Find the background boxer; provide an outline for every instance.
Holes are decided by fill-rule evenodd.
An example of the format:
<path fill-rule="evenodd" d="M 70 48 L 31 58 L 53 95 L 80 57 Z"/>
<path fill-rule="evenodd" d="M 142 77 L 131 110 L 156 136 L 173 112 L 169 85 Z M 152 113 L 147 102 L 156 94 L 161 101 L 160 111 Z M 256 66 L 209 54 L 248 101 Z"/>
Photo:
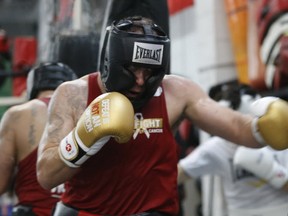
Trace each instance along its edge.
<path fill-rule="evenodd" d="M 64 189 L 63 185 L 58 186 L 50 190 L 43 189 L 38 183 L 36 175 L 36 164 L 38 144 L 47 120 L 47 108 L 50 98 L 57 87 L 65 81 L 76 79 L 75 73 L 66 65 L 59 63 L 42 63 L 31 70 L 28 75 L 27 82 L 27 96 L 29 101 L 23 104 L 14 106 L 8 109 L 1 120 L 0 135 L 0 176 L 0 194 L 3 194 L 8 188 L 11 182 L 15 182 L 15 191 L 18 201 L 16 205 L 13 209 L 13 216 L 44 215 L 51 215 L 51 210 L 55 205 Z"/>

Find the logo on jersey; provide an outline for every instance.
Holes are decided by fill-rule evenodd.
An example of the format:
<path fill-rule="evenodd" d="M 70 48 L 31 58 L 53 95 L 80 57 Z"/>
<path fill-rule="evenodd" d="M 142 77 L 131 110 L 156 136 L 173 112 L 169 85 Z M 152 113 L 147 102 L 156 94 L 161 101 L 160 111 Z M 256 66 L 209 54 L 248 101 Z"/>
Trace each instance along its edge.
<path fill-rule="evenodd" d="M 161 65 L 162 64 L 163 52 L 164 46 L 162 45 L 156 44 L 152 44 L 136 42 L 134 44 L 134 48 L 133 53 L 132 62 L 147 64 L 157 65 Z"/>
<path fill-rule="evenodd" d="M 150 134 L 155 133 L 163 133 L 163 119 L 161 118 L 154 118 L 144 119 L 142 113 L 135 113 L 134 120 L 134 131 L 133 138 L 136 139 L 138 135 L 144 134 L 148 139 L 150 138 Z"/>

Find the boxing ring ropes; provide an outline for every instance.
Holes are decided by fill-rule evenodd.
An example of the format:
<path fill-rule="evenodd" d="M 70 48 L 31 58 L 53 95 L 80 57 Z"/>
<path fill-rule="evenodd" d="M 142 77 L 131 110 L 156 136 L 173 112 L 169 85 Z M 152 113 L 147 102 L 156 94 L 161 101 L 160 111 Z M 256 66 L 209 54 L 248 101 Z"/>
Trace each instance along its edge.
<path fill-rule="evenodd" d="M 8 97 L 0 97 L 0 106 L 12 106 L 18 104 L 20 104 L 26 101 L 26 98 L 22 96 L 20 97 L 16 97 L 10 96 L 12 97 L 6 96 Z"/>

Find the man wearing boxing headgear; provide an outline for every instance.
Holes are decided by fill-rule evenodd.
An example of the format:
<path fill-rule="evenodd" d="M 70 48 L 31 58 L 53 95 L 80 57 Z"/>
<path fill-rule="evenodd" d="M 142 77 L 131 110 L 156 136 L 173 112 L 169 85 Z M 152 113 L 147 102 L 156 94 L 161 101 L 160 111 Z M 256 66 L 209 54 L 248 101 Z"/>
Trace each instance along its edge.
<path fill-rule="evenodd" d="M 38 97 L 39 92 L 46 90 L 55 90 L 58 86 L 64 82 L 73 80 L 77 78 L 77 76 L 73 70 L 67 65 L 60 62 L 49 62 L 47 63 L 42 63 L 38 65 L 31 70 L 28 75 L 27 82 L 27 99 L 30 100 L 34 99 Z"/>
<path fill-rule="evenodd" d="M 49 189 L 61 183 L 66 183 L 66 190 L 56 208 L 53 216 L 79 215 L 177 215 L 178 210 L 177 187 L 177 147 L 173 133 L 181 120 L 186 117 L 193 121 L 196 125 L 212 134 L 218 135 L 233 142 L 253 147 L 261 146 L 254 137 L 251 129 L 252 117 L 244 115 L 221 106 L 210 98 L 196 83 L 182 77 L 174 75 L 165 75 L 169 63 L 170 55 L 166 50 L 170 47 L 169 38 L 153 20 L 137 16 L 115 21 L 107 30 L 106 37 L 102 52 L 100 72 L 92 73 L 72 82 L 66 82 L 57 89 L 51 101 L 49 120 L 42 137 L 38 154 L 37 171 L 38 180 L 44 188 Z"/>
<path fill-rule="evenodd" d="M 131 27 L 131 20 L 122 20 L 118 23 L 114 22 L 111 27 L 108 27 L 104 41 L 104 47 L 101 54 L 100 68 L 102 81 L 107 92 L 108 91 L 117 91 L 122 93 L 129 97 L 135 109 L 139 109 L 145 103 L 153 96 L 164 76 L 168 71 L 170 45 L 170 40 L 160 27 L 155 24 L 149 24 L 142 26 L 144 35 L 137 33 L 137 19 L 142 19 L 135 17 L 135 27 Z M 147 68 L 148 74 L 147 79 L 145 84 L 145 88 L 141 94 L 138 93 L 130 89 L 134 86 L 136 77 L 131 72 L 135 71 L 138 67 Z M 127 32 L 123 30 L 131 28 L 131 32 Z M 134 98 L 132 94 L 138 94 L 138 96 Z"/>
<path fill-rule="evenodd" d="M 47 111 L 50 98 L 57 87 L 64 82 L 75 79 L 76 75 L 70 67 L 61 63 L 51 62 L 43 63 L 36 66 L 29 71 L 27 81 L 27 95 L 28 101 L 22 104 L 13 106 L 4 113 L 0 126 L 0 176 L 0 195 L 8 190 L 12 181 L 15 183 L 13 188 L 17 197 L 17 202 L 12 211 L 13 216 L 35 216 L 37 215 L 50 216 L 52 210 L 58 201 L 60 196 L 64 190 L 64 185 L 58 185 L 50 190 L 46 190 L 41 187 L 37 181 L 36 172 L 37 151 L 39 142 L 47 119 Z"/>

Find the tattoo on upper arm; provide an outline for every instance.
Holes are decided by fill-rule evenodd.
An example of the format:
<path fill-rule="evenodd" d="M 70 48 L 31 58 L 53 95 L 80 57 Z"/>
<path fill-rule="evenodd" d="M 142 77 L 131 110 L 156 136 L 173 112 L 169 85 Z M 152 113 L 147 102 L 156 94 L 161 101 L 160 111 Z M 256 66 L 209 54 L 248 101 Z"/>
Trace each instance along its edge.
<path fill-rule="evenodd" d="M 85 92 L 83 89 L 75 88 L 70 88 L 69 91 L 64 90 L 58 95 L 58 99 L 50 102 L 51 104 L 51 109 L 49 113 L 49 117 L 48 120 L 49 124 L 54 126 L 49 128 L 49 139 L 54 142 L 57 143 L 61 140 L 63 139 L 61 131 L 63 131 L 63 127 L 67 121 L 67 120 L 73 123 L 72 127 L 76 126 L 78 119 L 84 110 L 86 106 Z M 62 99 L 65 98 L 65 100 L 59 100 Z"/>
<path fill-rule="evenodd" d="M 61 128 L 64 124 L 63 113 L 62 115 L 61 110 L 56 110 L 59 108 L 61 108 L 61 106 L 57 106 L 57 109 L 53 110 L 53 112 L 50 112 L 49 115 L 48 121 L 49 125 L 52 125 L 53 127 L 50 126 L 48 129 L 49 137 L 49 139 L 53 142 L 57 143 L 60 138 L 60 134 Z"/>

